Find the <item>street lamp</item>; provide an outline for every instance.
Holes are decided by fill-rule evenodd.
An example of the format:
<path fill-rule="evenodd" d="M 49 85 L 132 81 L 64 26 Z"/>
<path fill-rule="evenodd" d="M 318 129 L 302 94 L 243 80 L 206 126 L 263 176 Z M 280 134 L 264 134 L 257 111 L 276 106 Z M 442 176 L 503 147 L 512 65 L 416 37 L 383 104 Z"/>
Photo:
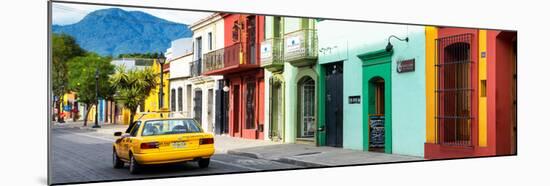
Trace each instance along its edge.
<path fill-rule="evenodd" d="M 94 128 L 100 128 L 100 126 L 98 124 L 98 120 L 99 104 L 99 89 L 98 85 L 99 77 L 99 69 L 100 68 L 96 67 L 95 77 L 96 83 L 96 106 L 95 117 L 95 121 L 94 126 L 91 127 Z"/>
<path fill-rule="evenodd" d="M 159 100 L 159 110 L 163 108 L 163 70 L 164 64 L 166 59 L 163 53 L 161 52 L 157 60 L 160 65 L 160 83 Z"/>

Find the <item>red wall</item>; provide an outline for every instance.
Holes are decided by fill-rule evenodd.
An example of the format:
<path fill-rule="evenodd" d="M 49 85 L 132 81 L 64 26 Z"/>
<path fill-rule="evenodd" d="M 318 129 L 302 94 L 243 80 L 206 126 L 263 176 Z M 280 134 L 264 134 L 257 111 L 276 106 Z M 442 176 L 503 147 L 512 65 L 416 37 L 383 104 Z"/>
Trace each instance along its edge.
<path fill-rule="evenodd" d="M 471 101 L 472 107 L 471 114 L 473 118 L 471 122 L 472 132 L 472 145 L 474 145 L 470 147 L 464 146 L 449 146 L 437 144 L 425 143 L 425 158 L 430 159 L 458 158 L 463 157 L 482 156 L 486 155 L 487 152 L 485 148 L 479 148 L 478 145 L 478 98 L 478 38 L 478 29 L 452 28 L 438 28 L 438 38 L 446 37 L 463 34 L 472 34 L 471 43 L 471 58 L 473 62 L 471 68 L 471 85 L 473 89 L 472 97 Z"/>
<path fill-rule="evenodd" d="M 512 111 L 513 104 L 512 95 L 513 75 L 513 68 L 514 64 L 512 43 L 516 33 L 499 31 L 490 31 L 492 39 L 495 43 L 495 47 L 490 50 L 495 50 L 494 55 L 495 63 L 491 66 L 495 68 L 494 73 L 494 82 L 493 83 L 495 87 L 494 96 L 495 101 L 493 106 L 495 110 L 491 110 L 491 114 L 495 117 L 493 120 L 495 129 L 496 155 L 504 155 L 511 154 L 512 136 L 512 121 L 513 109 Z"/>
<path fill-rule="evenodd" d="M 229 105 L 230 109 L 229 116 L 229 132 L 232 136 L 256 139 L 263 139 L 263 132 L 259 132 L 259 124 L 264 124 L 263 110 L 264 106 L 263 91 L 263 79 L 264 75 L 263 70 L 258 64 L 258 68 L 236 73 L 225 75 L 225 78 L 230 80 L 230 98 Z M 241 42 L 241 49 L 244 55 L 247 53 L 247 36 L 246 29 L 248 25 L 246 18 L 250 15 L 244 14 L 225 14 L 224 17 L 224 43 L 225 47 L 233 46 L 236 43 Z M 246 89 L 246 78 L 254 78 L 256 82 L 256 89 L 255 98 L 256 102 L 255 115 L 256 129 L 252 130 L 245 129 L 245 121 L 246 99 L 244 94 Z M 249 51 L 256 53 L 256 62 L 259 63 L 260 49 L 259 43 L 263 40 L 264 26 L 264 20 L 263 16 L 256 16 L 256 40 L 254 41 L 257 45 L 255 51 Z M 233 28 L 235 20 L 243 26 L 239 33 L 239 41 L 233 41 Z M 233 85 L 239 85 L 239 95 L 233 95 Z M 238 108 L 234 108 L 234 99 L 240 99 Z M 247 57 L 243 56 L 244 64 L 249 64 Z M 238 133 L 236 133 L 235 125 L 238 127 Z"/>
<path fill-rule="evenodd" d="M 513 104 L 512 95 L 514 59 L 512 48 L 513 42 L 516 36 L 516 32 L 509 32 L 490 30 L 487 33 L 487 51 L 486 51 L 487 65 L 487 147 L 479 147 L 477 138 L 478 136 L 477 125 L 478 121 L 474 119 L 472 125 L 475 130 L 473 132 L 473 146 L 468 148 L 458 147 L 449 147 L 437 144 L 425 144 L 425 157 L 428 159 L 436 159 L 453 158 L 504 155 L 508 155 L 512 154 L 512 124 Z M 477 60 L 479 57 L 478 46 L 478 30 L 474 29 L 448 28 L 440 29 L 438 38 L 465 33 L 470 33 L 474 34 L 472 49 L 472 54 L 474 62 L 473 74 L 474 74 L 472 87 L 473 85 L 475 92 L 473 102 L 474 107 L 472 108 L 474 118 L 478 116 L 477 98 L 478 92 L 477 88 L 478 76 Z"/>

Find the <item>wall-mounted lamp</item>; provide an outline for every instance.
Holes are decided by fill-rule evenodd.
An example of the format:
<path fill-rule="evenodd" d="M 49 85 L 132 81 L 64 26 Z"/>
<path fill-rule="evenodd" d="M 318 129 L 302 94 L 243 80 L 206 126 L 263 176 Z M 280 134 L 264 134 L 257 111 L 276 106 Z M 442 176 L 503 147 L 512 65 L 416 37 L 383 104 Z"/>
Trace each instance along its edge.
<path fill-rule="evenodd" d="M 222 90 L 225 92 L 228 92 L 229 91 L 229 87 L 226 85 L 225 85 Z"/>
<path fill-rule="evenodd" d="M 407 37 L 404 39 L 402 39 L 394 35 L 392 35 L 388 37 L 388 43 L 385 50 L 388 52 L 393 50 L 393 46 L 390 41 L 390 40 L 392 37 L 401 41 L 403 41 L 408 42 L 409 40 L 409 38 Z"/>

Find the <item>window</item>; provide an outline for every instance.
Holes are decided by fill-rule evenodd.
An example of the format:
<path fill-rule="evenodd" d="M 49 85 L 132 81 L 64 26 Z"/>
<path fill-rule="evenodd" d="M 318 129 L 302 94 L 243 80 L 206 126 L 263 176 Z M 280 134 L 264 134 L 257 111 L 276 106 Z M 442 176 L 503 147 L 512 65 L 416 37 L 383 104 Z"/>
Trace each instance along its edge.
<path fill-rule="evenodd" d="M 177 90 L 177 111 L 182 111 L 183 109 L 183 92 L 182 87 L 179 87 Z"/>
<path fill-rule="evenodd" d="M 232 40 L 233 42 L 237 42 L 239 39 L 239 34 L 240 26 L 238 22 L 239 21 L 234 21 L 232 29 Z"/>
<path fill-rule="evenodd" d="M 211 45 L 213 44 L 212 41 L 212 32 L 209 32 L 208 35 L 208 50 L 212 50 L 213 46 Z"/>
<path fill-rule="evenodd" d="M 437 51 L 438 57 L 436 65 L 436 97 L 437 101 L 436 110 L 436 116 L 437 140 L 440 144 L 451 145 L 470 146 L 472 143 L 472 130 L 471 123 L 472 117 L 471 112 L 472 104 L 471 99 L 473 92 L 471 74 L 471 51 L 470 47 L 472 40 L 472 34 L 463 34 L 454 36 L 437 39 Z"/>
<path fill-rule="evenodd" d="M 170 100 L 171 98 L 170 103 L 171 111 L 176 111 L 176 91 L 175 89 L 171 89 L 170 98 L 171 96 Z"/>
<path fill-rule="evenodd" d="M 299 121 L 298 138 L 310 138 L 314 137 L 314 133 L 316 129 L 315 122 L 315 81 L 310 77 L 306 76 L 300 80 L 298 84 L 299 98 Z"/>
<path fill-rule="evenodd" d="M 203 132 L 192 119 L 172 119 L 170 120 L 159 120 L 149 121 L 145 122 L 142 133 L 142 136 L 146 136 L 163 135 L 171 134 L 194 133 Z"/>
<path fill-rule="evenodd" d="M 139 121 L 137 121 L 132 127 L 129 133 L 130 133 L 130 135 L 134 137 L 137 136 L 137 133 L 140 127 L 141 122 Z"/>

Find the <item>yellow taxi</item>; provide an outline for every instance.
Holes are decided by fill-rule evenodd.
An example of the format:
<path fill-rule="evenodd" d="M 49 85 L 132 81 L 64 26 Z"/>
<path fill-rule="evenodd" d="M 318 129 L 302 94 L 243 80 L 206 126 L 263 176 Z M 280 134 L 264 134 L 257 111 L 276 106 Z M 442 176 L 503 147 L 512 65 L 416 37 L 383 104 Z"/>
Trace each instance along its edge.
<path fill-rule="evenodd" d="M 113 143 L 113 164 L 114 168 L 122 168 L 126 162 L 129 164 L 129 171 L 133 174 L 139 172 L 141 165 L 160 164 L 193 161 L 197 161 L 200 168 L 205 168 L 209 166 L 210 158 L 215 153 L 214 144 L 214 138 L 212 134 L 203 132 L 202 128 L 194 119 L 188 118 L 174 118 L 150 117 L 146 119 L 139 119 L 130 125 L 124 134 L 121 132 L 115 132 L 114 136 L 120 137 Z"/>

